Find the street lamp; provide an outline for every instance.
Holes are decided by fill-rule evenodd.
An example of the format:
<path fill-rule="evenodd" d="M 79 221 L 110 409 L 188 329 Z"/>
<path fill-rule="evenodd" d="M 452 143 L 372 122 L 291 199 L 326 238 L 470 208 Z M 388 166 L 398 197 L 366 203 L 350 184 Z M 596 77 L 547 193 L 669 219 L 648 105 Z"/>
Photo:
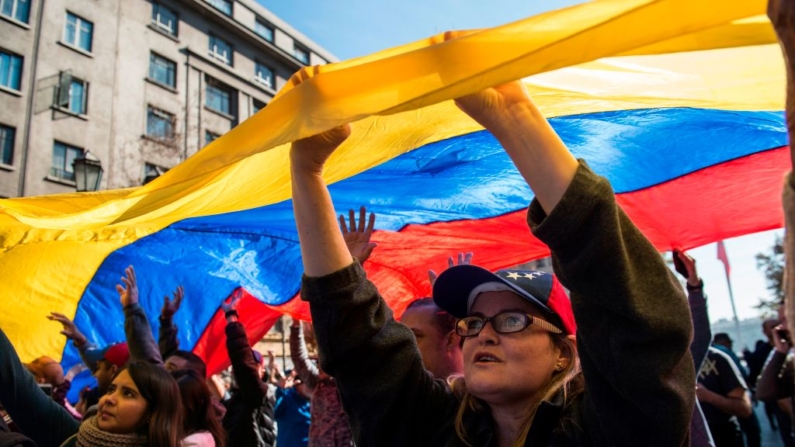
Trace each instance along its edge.
<path fill-rule="evenodd" d="M 76 188 L 77 192 L 93 191 L 97 191 L 99 188 L 103 172 L 100 160 L 87 151 L 73 160 L 73 170 L 75 177 Z"/>

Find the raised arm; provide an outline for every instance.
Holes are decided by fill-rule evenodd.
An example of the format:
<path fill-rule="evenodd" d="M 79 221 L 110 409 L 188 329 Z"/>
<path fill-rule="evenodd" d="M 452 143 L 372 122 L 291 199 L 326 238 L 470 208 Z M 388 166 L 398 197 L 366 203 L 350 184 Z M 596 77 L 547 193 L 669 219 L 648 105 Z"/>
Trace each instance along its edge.
<path fill-rule="evenodd" d="M 290 330 L 290 337 L 289 341 L 291 358 L 298 376 L 310 389 L 314 390 L 320 379 L 320 374 L 318 368 L 313 364 L 309 358 L 302 327 L 300 320 L 293 319 Z"/>
<path fill-rule="evenodd" d="M 133 266 L 129 266 L 125 271 L 126 276 L 121 278 L 122 283 L 116 286 L 125 315 L 125 332 L 130 353 L 130 360 L 142 361 L 164 367 L 163 361 L 154 339 L 147 317 L 143 309 L 139 304 L 138 296 L 137 280 Z"/>
<path fill-rule="evenodd" d="M 50 321 L 55 321 L 61 324 L 63 328 L 60 333 L 68 339 L 72 341 L 73 345 L 77 348 L 82 361 L 91 372 L 95 371 L 97 366 L 96 363 L 90 360 L 86 353 L 97 348 L 95 344 L 89 342 L 85 336 L 71 319 L 60 313 L 56 312 L 52 312 L 47 317 Z"/>
<path fill-rule="evenodd" d="M 263 366 L 256 364 L 243 324 L 238 321 L 237 307 L 242 296 L 242 289 L 237 289 L 230 300 L 221 304 L 227 321 L 226 332 L 228 353 L 232 366 L 235 380 L 245 401 L 252 406 L 259 406 L 268 395 L 268 385 L 261 380 L 260 371 Z"/>
<path fill-rule="evenodd" d="M 366 279 L 365 272 L 350 254 L 337 222 L 331 198 L 322 176 L 324 164 L 333 151 L 346 139 L 350 131 L 347 125 L 304 140 L 294 142 L 290 151 L 294 213 L 300 241 L 304 272 L 301 297 L 309 302 L 318 343 L 322 369 L 335 378 L 357 445 L 366 446 L 395 445 L 429 445 L 434 441 L 419 437 L 419 432 L 442 431 L 455 411 L 455 398 L 447 399 L 447 387 L 441 382 L 435 383 L 425 371 L 412 333 L 404 326 L 395 321 L 391 311 L 378 293 L 374 285 Z"/>
<path fill-rule="evenodd" d="M 536 196 L 529 209 L 528 222 L 535 236 L 550 247 L 555 271 L 561 281 L 571 292 L 572 303 L 578 327 L 577 344 L 586 383 L 583 414 L 587 431 L 607 445 L 632 445 L 643 439 L 657 445 L 682 445 L 687 438 L 689 422 L 695 402 L 695 370 L 689 350 L 692 329 L 690 315 L 684 293 L 656 250 L 616 204 L 614 193 L 607 180 L 594 174 L 584 162 L 578 163 L 538 111 L 520 82 L 514 82 L 457 100 L 459 107 L 489 130 L 501 143 Z M 622 420 L 622 430 L 608 430 L 614 420 Z M 647 405 L 654 401 L 654 410 Z"/>
<path fill-rule="evenodd" d="M 184 295 L 184 289 L 180 285 L 174 292 L 173 300 L 166 296 L 164 298 L 164 302 L 159 319 L 159 329 L 158 346 L 162 358 L 166 359 L 175 353 L 179 348 L 179 344 L 177 336 L 178 330 L 173 321 L 173 317 L 179 309 Z"/>
<path fill-rule="evenodd" d="M 0 402 L 22 432 L 36 442 L 40 446 L 57 446 L 78 431 L 79 422 L 74 419 L 65 408 L 59 405 L 43 392 L 35 381 L 33 377 L 22 364 L 13 346 L 2 329 L 0 329 Z"/>
<path fill-rule="evenodd" d="M 688 295 L 688 301 L 693 323 L 693 339 L 690 346 L 691 354 L 693 358 L 696 373 L 701 370 L 701 366 L 708 352 L 711 342 L 712 336 L 707 307 L 706 298 L 703 291 L 703 281 L 698 274 L 695 259 L 683 252 L 676 250 L 673 253 L 676 271 L 685 278 Z"/>
<path fill-rule="evenodd" d="M 783 53 L 787 75 L 786 100 L 786 118 L 789 137 L 789 144 L 792 166 L 795 167 L 795 114 L 795 0 L 769 0 L 768 7 L 768 15 L 778 37 Z M 786 310 L 789 331 L 795 334 L 795 176 L 791 170 L 786 179 L 783 192 L 783 203 L 786 229 L 785 238 L 785 268 L 784 283 Z"/>

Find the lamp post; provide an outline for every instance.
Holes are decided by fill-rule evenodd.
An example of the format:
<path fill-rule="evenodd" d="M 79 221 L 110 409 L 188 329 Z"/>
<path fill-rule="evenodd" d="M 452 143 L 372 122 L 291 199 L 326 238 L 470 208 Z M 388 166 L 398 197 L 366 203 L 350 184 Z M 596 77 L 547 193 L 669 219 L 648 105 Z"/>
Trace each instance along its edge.
<path fill-rule="evenodd" d="M 98 191 L 101 182 L 103 171 L 100 160 L 87 151 L 73 160 L 73 170 L 75 177 L 76 188 L 77 192 L 94 191 Z"/>

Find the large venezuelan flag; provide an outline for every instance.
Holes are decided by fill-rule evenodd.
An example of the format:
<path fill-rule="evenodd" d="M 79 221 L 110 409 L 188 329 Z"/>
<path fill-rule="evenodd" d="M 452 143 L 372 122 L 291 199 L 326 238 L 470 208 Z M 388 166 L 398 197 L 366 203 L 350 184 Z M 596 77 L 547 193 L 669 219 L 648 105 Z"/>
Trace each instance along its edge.
<path fill-rule="evenodd" d="M 114 287 L 127 264 L 137 267 L 142 303 L 156 329 L 162 298 L 178 285 L 184 285 L 187 296 L 176 318 L 181 346 L 202 355 L 213 372 L 227 364 L 219 303 L 240 285 L 248 292 L 240 312 L 252 340 L 261 337 L 282 313 L 308 319 L 308 308 L 297 298 L 302 269 L 290 198 L 288 142 L 352 121 L 354 134 L 330 161 L 326 176 L 339 212 L 365 205 L 379 216 L 374 241 L 380 244 L 365 267 L 397 314 L 411 299 L 429 294 L 426 270 L 442 268 L 448 255 L 473 250 L 477 264 L 494 270 L 547 255 L 548 249 L 528 234 L 523 215 L 533 195 L 493 137 L 456 109 L 451 99 L 499 83 L 523 77 L 539 106 L 571 150 L 612 182 L 621 206 L 660 250 L 689 247 L 783 225 L 778 191 L 788 164 L 786 127 L 783 118 L 784 68 L 772 29 L 764 16 L 765 0 L 726 0 L 717 7 L 712 0 L 602 0 L 450 39 L 439 36 L 365 57 L 305 71 L 303 84 L 287 86 L 268 107 L 157 180 L 139 189 L 18 199 L 0 201 L 1 268 L 5 276 L 0 323 L 24 360 L 45 354 L 62 359 L 66 368 L 78 361 L 75 350 L 44 317 L 52 309 L 71 315 L 88 337 L 101 345 L 123 339 L 123 316 Z"/>

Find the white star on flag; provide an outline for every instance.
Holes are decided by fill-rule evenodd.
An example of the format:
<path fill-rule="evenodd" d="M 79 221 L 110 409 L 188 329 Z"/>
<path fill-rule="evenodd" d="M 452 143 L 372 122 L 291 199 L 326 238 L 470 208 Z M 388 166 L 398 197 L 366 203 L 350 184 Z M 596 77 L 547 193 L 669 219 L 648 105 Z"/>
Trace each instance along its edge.
<path fill-rule="evenodd" d="M 517 280 L 521 277 L 520 276 L 518 273 L 514 272 L 510 272 L 507 276 L 507 277 L 512 279 Z"/>
<path fill-rule="evenodd" d="M 525 272 L 524 277 L 528 279 L 533 279 L 536 277 L 540 277 L 541 275 L 541 273 L 535 272 L 529 272 L 531 273 L 526 273 Z"/>

